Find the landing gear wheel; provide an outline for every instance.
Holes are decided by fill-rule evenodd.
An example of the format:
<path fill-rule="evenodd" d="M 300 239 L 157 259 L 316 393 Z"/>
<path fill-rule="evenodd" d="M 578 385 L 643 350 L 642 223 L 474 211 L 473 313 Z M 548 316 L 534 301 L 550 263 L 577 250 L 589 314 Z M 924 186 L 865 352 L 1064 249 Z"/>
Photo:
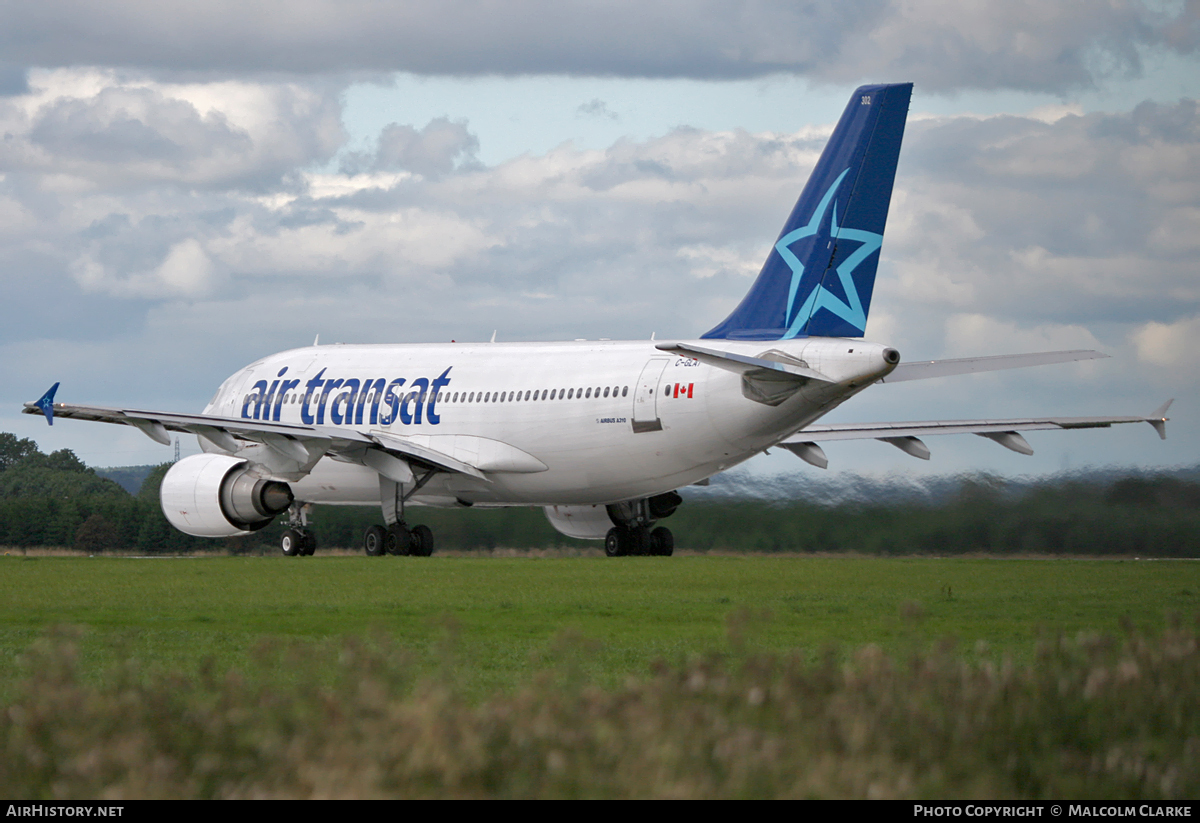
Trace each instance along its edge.
<path fill-rule="evenodd" d="M 413 542 L 412 534 L 399 522 L 388 527 L 385 547 L 388 554 L 398 556 L 410 554 Z"/>
<path fill-rule="evenodd" d="M 650 553 L 654 556 L 672 556 L 674 548 L 674 540 L 672 532 L 667 527 L 660 527 L 653 530 L 650 534 Z"/>
<path fill-rule="evenodd" d="M 619 527 L 614 526 L 607 533 L 605 540 L 605 554 L 609 557 L 619 557 L 626 555 L 627 543 L 623 534 L 624 530 Z"/>
<path fill-rule="evenodd" d="M 303 549 L 303 537 L 298 530 L 289 528 L 285 530 L 281 538 L 281 547 L 283 555 L 288 557 L 301 556 Z"/>
<path fill-rule="evenodd" d="M 367 556 L 376 557 L 385 554 L 388 537 L 388 533 L 386 529 L 379 525 L 372 525 L 366 530 L 363 541 L 364 550 Z"/>
<path fill-rule="evenodd" d="M 315 552 L 317 545 L 315 532 L 306 529 L 301 530 L 302 540 L 302 548 L 304 556 L 312 556 Z"/>
<path fill-rule="evenodd" d="M 648 556 L 651 552 L 651 545 L 650 530 L 644 526 L 637 526 L 628 530 L 629 540 L 629 547 L 628 554 L 635 556 Z"/>
<path fill-rule="evenodd" d="M 429 557 L 433 552 L 434 545 L 432 531 L 426 526 L 422 525 L 414 526 L 411 532 L 412 540 L 412 546 L 410 552 L 413 556 Z"/>

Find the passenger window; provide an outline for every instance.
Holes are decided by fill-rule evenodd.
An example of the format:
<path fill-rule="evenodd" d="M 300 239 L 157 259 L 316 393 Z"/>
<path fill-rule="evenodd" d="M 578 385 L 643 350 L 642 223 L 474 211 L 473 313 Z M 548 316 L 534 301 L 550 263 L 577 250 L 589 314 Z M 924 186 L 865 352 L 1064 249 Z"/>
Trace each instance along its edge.
<path fill-rule="evenodd" d="M 568 399 L 574 399 L 575 390 L 573 388 L 568 390 Z"/>
<path fill-rule="evenodd" d="M 586 392 L 586 398 L 589 399 L 591 398 L 591 388 L 589 387 Z"/>
<path fill-rule="evenodd" d="M 526 389 L 524 398 L 527 402 L 530 398 L 530 391 Z"/>
<path fill-rule="evenodd" d="M 621 394 L 622 397 L 627 397 L 628 387 L 626 386 L 627 387 L 623 387 Z"/>

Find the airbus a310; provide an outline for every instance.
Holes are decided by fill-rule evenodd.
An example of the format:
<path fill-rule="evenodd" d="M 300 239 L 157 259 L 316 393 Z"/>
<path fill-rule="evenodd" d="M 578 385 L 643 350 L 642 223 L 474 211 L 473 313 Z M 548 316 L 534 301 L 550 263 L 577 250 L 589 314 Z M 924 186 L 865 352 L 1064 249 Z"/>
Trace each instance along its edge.
<path fill-rule="evenodd" d="M 383 522 L 368 529 L 362 543 L 367 554 L 430 555 L 434 546 L 430 529 L 407 523 L 411 507 L 539 506 L 557 530 L 572 537 L 604 539 L 607 555 L 671 555 L 675 544 L 670 530 L 658 524 L 682 503 L 677 489 L 701 482 L 776 445 L 821 468 L 827 466 L 822 441 L 873 438 L 928 460 L 924 435 L 975 433 L 1022 454 L 1033 453 L 1020 431 L 1096 427 L 1147 421 L 1165 438 L 1166 404 L 1148 416 L 974 420 L 822 425 L 816 422 L 856 394 L 879 384 L 1105 357 L 1097 351 L 1072 351 L 905 363 L 895 348 L 863 340 L 912 88 L 911 84 L 867 85 L 855 91 L 756 280 L 741 303 L 716 327 L 694 340 L 401 345 L 316 345 L 266 356 L 229 377 L 199 415 L 53 402 L 58 383 L 24 412 L 134 426 L 165 445 L 174 431 L 197 435 L 203 452 L 174 463 L 161 484 L 162 509 L 173 526 L 193 536 L 220 537 L 253 532 L 287 512 L 283 554 L 312 555 L 317 541 L 308 517 L 313 504 L 379 506 Z"/>

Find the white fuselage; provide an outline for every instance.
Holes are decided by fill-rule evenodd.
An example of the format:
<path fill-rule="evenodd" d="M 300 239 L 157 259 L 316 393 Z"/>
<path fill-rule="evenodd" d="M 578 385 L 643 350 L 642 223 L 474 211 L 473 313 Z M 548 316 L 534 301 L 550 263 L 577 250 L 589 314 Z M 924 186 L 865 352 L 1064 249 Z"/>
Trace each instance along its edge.
<path fill-rule="evenodd" d="M 836 337 L 781 341 L 720 341 L 722 350 L 755 357 L 771 351 L 796 358 L 835 382 L 811 382 L 775 407 L 745 397 L 740 373 L 658 350 L 652 341 L 411 345 L 333 345 L 290 350 L 256 362 L 227 379 L 204 413 L 386 433 L 449 454 L 486 472 L 487 480 L 460 474 L 436 473 L 410 502 L 428 505 L 579 505 L 602 504 L 650 496 L 692 484 L 751 457 L 813 421 L 893 369 L 884 359 L 885 346 Z M 325 458 L 304 478 L 291 484 L 298 501 L 347 505 L 379 504 L 379 474 L 367 466 Z"/>

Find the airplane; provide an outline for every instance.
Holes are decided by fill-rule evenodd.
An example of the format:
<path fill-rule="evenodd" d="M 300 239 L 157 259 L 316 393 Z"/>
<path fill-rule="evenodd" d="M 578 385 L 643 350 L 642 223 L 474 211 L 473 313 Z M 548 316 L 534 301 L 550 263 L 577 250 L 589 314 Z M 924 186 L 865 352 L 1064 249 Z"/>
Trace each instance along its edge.
<path fill-rule="evenodd" d="M 312 555 L 317 543 L 310 517 L 314 505 L 379 505 L 383 522 L 365 531 L 364 553 L 427 556 L 434 550 L 431 529 L 407 523 L 411 506 L 464 507 L 537 506 L 563 535 L 604 541 L 607 556 L 672 555 L 675 538 L 662 524 L 683 501 L 678 492 L 778 445 L 820 469 L 829 464 L 820 442 L 874 438 L 928 460 L 924 436 L 972 432 L 1018 453 L 1033 454 L 1021 431 L 1102 427 L 1131 422 L 1149 422 L 1164 440 L 1169 401 L 1148 416 L 1054 417 L 822 425 L 816 421 L 869 386 L 1107 357 L 1090 349 L 903 363 L 896 348 L 863 340 L 913 84 L 864 85 L 854 92 L 786 223 L 747 295 L 726 319 L 695 340 L 532 343 L 315 345 L 266 356 L 227 378 L 200 415 L 54 402 L 58 382 L 38 401 L 23 404 L 25 413 L 134 426 L 166 446 L 173 431 L 197 435 L 202 452 L 174 463 L 161 484 L 161 506 L 171 525 L 191 535 L 217 538 L 256 532 L 287 512 L 280 548 L 288 556 Z"/>

